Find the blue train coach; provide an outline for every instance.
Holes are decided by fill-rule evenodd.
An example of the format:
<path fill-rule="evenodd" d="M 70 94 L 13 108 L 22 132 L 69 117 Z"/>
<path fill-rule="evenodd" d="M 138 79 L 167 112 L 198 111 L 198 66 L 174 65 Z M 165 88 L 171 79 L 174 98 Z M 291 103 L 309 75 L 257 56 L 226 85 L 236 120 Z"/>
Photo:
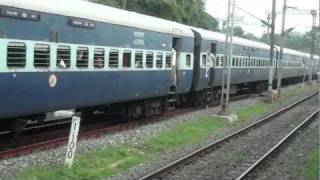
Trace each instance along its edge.
<path fill-rule="evenodd" d="M 119 109 L 126 114 L 137 117 L 161 113 L 164 107 L 169 107 L 176 102 L 176 94 L 183 94 L 189 92 L 191 88 L 193 68 L 193 32 L 185 26 L 170 21 L 82 1 L 75 2 L 70 1 L 34 0 L 1 0 L 0 5 L 0 90 L 1 97 L 0 106 L 0 119 L 9 119 L 14 117 L 42 119 L 45 112 L 74 108 L 85 113 L 90 112 L 90 107 L 99 107 L 103 109 Z"/>

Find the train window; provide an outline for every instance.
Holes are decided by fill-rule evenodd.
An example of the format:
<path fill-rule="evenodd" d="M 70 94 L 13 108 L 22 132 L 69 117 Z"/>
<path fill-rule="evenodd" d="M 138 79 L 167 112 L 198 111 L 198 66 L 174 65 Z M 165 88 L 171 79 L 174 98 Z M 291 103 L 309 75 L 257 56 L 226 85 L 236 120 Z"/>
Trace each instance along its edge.
<path fill-rule="evenodd" d="M 191 67 L 191 56 L 192 55 L 188 54 L 186 56 L 186 67 L 189 68 Z"/>
<path fill-rule="evenodd" d="M 202 67 L 205 68 L 206 68 L 206 64 L 207 56 L 208 55 L 204 54 L 202 56 Z"/>
<path fill-rule="evenodd" d="M 16 42 L 10 42 L 9 44 L 8 42 L 7 53 L 7 66 L 10 68 L 21 68 L 25 67 L 26 63 L 26 46 L 24 43 Z"/>
<path fill-rule="evenodd" d="M 105 53 L 104 49 L 100 48 L 96 48 L 94 51 L 94 67 L 97 68 L 104 68 L 105 54 Z"/>
<path fill-rule="evenodd" d="M 167 68 L 171 68 L 171 64 L 172 66 L 171 62 L 172 58 L 172 54 L 171 53 L 167 53 L 165 59 L 165 67 Z"/>
<path fill-rule="evenodd" d="M 154 56 L 153 58 L 154 54 L 153 52 L 147 52 L 146 57 L 146 67 L 149 68 L 153 68 L 153 62 Z"/>
<path fill-rule="evenodd" d="M 123 52 L 123 67 L 126 68 L 130 68 L 131 66 L 131 51 L 127 50 Z"/>
<path fill-rule="evenodd" d="M 227 64 L 227 63 L 224 56 L 221 56 L 221 66 L 226 66 Z"/>
<path fill-rule="evenodd" d="M 216 67 L 220 66 L 220 56 L 216 56 L 216 59 L 215 66 L 218 66 Z"/>
<path fill-rule="evenodd" d="M 236 64 L 236 60 L 234 56 L 232 59 L 232 66 L 235 66 Z"/>
<path fill-rule="evenodd" d="M 63 68 L 67 68 L 70 67 L 71 51 L 70 47 L 68 46 L 59 45 L 57 49 L 57 67 Z"/>
<path fill-rule="evenodd" d="M 142 69 L 143 67 L 143 52 L 141 51 L 136 51 L 135 54 L 135 68 L 139 68 Z"/>
<path fill-rule="evenodd" d="M 36 44 L 34 48 L 34 67 L 39 67 L 46 68 L 50 66 L 50 46 L 45 44 Z"/>
<path fill-rule="evenodd" d="M 158 68 L 162 68 L 163 66 L 163 53 L 159 52 L 158 52 L 156 56 L 156 67 Z"/>
<path fill-rule="evenodd" d="M 84 47 L 78 47 L 77 52 L 77 59 L 76 66 L 80 68 L 84 68 L 88 67 L 88 58 L 89 60 L 88 52 L 88 48 Z"/>
<path fill-rule="evenodd" d="M 118 68 L 119 64 L 119 51 L 114 49 L 112 49 L 111 51 L 110 49 L 109 56 L 109 67 L 112 68 Z"/>

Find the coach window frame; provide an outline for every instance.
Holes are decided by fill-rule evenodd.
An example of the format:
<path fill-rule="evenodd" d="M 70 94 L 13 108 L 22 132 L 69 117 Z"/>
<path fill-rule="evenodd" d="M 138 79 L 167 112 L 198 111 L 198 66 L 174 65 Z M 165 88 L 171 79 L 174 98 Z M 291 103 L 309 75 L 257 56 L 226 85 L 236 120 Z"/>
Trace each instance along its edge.
<path fill-rule="evenodd" d="M 7 43 L 7 45 L 6 50 L 7 48 L 6 55 L 7 55 L 6 58 L 6 64 L 7 68 L 12 69 L 22 69 L 26 68 L 27 64 L 27 55 L 28 51 L 27 47 L 28 48 L 26 43 L 22 42 L 17 42 L 11 41 Z M 9 65 L 9 45 L 10 43 L 15 44 L 17 44 L 24 45 L 20 47 L 25 47 L 23 48 L 16 48 L 16 50 L 21 49 L 23 50 L 24 49 L 24 56 L 21 57 L 24 59 L 21 64 L 22 64 L 22 66 L 16 65 Z M 22 55 L 23 55 L 23 51 L 19 54 Z M 10 47 L 19 47 L 17 46 L 13 46 L 13 45 Z M 14 58 L 19 58 L 17 57 L 11 57 Z M 16 63 L 14 64 L 18 64 L 20 63 Z"/>
<path fill-rule="evenodd" d="M 164 61 L 163 63 L 164 59 L 164 53 L 162 52 L 156 52 L 156 68 L 159 69 L 163 69 L 164 65 Z M 159 64 L 160 66 L 161 67 L 158 66 Z M 161 58 L 160 60 L 158 59 Z"/>
<path fill-rule="evenodd" d="M 145 55 L 146 59 L 145 57 L 145 65 L 146 69 L 153 69 L 154 67 L 154 58 L 155 60 L 154 55 L 155 53 L 152 51 L 147 51 Z"/>
<path fill-rule="evenodd" d="M 49 44 L 43 43 L 36 43 L 34 44 L 33 53 L 33 64 L 34 68 L 45 69 L 46 69 L 50 68 L 51 62 L 50 63 L 51 55 L 51 48 Z M 40 61 L 45 61 L 44 63 Z M 41 51 L 45 51 L 46 52 L 41 52 Z"/>
<path fill-rule="evenodd" d="M 76 52 L 76 66 L 78 69 L 82 69 L 89 68 L 89 60 L 90 62 L 89 54 L 90 52 L 88 47 L 82 46 L 78 46 Z"/>
<path fill-rule="evenodd" d="M 120 66 L 120 53 L 119 49 L 118 49 L 112 48 L 114 49 L 110 49 L 108 53 L 109 54 L 108 61 L 108 68 L 113 69 L 118 69 Z"/>
<path fill-rule="evenodd" d="M 123 50 L 122 55 L 122 59 L 121 57 L 122 61 L 122 68 L 126 69 L 130 69 L 132 66 L 132 50 L 128 50 L 127 49 Z M 125 58 L 130 58 L 126 60 L 126 61 L 125 63 Z M 130 64 L 127 64 L 128 63 Z"/>
<path fill-rule="evenodd" d="M 93 57 L 93 65 L 94 69 L 104 69 L 106 65 L 106 61 L 105 63 L 106 57 L 106 50 L 103 48 L 96 47 L 94 48 Z M 99 65 L 97 65 L 97 63 L 102 63 Z M 99 57 L 102 60 L 98 60 Z"/>
<path fill-rule="evenodd" d="M 58 44 L 56 51 L 56 64 L 55 62 L 56 67 L 61 68 L 59 69 L 64 68 L 69 68 L 67 69 L 71 68 L 72 53 L 72 49 L 70 45 L 66 45 L 63 44 L 59 45 Z M 60 62 L 61 60 L 65 63 L 66 67 L 62 67 L 60 66 Z M 62 59 L 60 60 L 58 59 L 61 57 L 69 57 L 69 59 Z M 60 52 L 64 52 L 64 53 L 62 53 Z M 69 52 L 67 53 L 65 53 L 65 52 Z"/>

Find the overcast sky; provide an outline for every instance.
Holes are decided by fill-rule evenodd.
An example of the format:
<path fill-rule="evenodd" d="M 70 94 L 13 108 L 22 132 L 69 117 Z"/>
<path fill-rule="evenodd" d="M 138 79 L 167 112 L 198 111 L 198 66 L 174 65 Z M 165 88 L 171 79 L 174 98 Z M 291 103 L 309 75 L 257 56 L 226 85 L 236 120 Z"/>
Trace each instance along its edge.
<path fill-rule="evenodd" d="M 236 4 L 241 8 L 253 14 L 262 19 L 266 19 L 268 10 L 271 13 L 272 0 L 236 0 Z M 298 14 L 300 15 L 290 13 L 290 9 L 287 15 L 286 29 L 296 26 L 295 31 L 304 32 L 311 30 L 312 16 L 309 14 Z M 238 9 L 236 9 L 236 17 L 243 17 L 243 22 L 239 22 L 235 24 L 240 26 L 247 32 L 253 33 L 257 36 L 261 36 L 266 30 L 266 27 L 262 27 L 258 20 L 255 19 Z M 206 6 L 206 10 L 208 13 L 222 21 L 222 19 L 226 19 L 227 13 L 227 6 L 228 0 L 207 0 Z M 302 10 L 319 9 L 319 0 L 287 0 L 288 6 L 293 6 L 297 7 Z M 282 15 L 281 14 L 283 4 L 283 0 L 277 0 L 277 10 L 279 14 L 277 16 L 276 31 L 280 33 Z"/>

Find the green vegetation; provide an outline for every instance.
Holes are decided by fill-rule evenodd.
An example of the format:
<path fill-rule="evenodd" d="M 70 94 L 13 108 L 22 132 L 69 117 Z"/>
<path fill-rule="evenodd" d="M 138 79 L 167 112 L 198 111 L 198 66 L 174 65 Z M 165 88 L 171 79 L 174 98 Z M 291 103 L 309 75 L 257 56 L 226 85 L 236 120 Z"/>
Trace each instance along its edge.
<path fill-rule="evenodd" d="M 98 179 L 111 176 L 126 170 L 131 167 L 150 159 L 154 158 L 158 154 L 177 147 L 203 141 L 204 139 L 217 132 L 217 130 L 228 126 L 229 125 L 226 120 L 215 118 L 203 118 L 196 122 L 190 122 L 178 124 L 176 127 L 169 131 L 161 134 L 150 139 L 139 145 L 123 145 L 111 148 L 92 151 L 86 154 L 81 154 L 77 156 L 74 166 L 70 169 L 66 169 L 62 167 L 51 168 L 39 167 L 35 167 L 25 170 L 19 175 L 19 179 L 26 180 L 40 180 L 44 179 L 48 180 L 65 179 L 71 180 L 72 179 L 80 180 L 91 179 Z"/>
<path fill-rule="evenodd" d="M 214 18 L 205 12 L 205 0 L 126 0 L 125 8 L 124 5 L 125 0 L 90 0 L 98 3 L 107 5 L 119 8 L 124 8 L 130 11 L 136 12 L 149 15 L 166 19 L 178 22 L 185 24 L 203 28 L 215 31 L 218 31 L 218 20 Z"/>
<path fill-rule="evenodd" d="M 285 47 L 288 48 L 296 50 L 301 51 L 308 53 L 310 53 L 311 49 L 312 41 L 312 31 L 309 31 L 303 34 L 298 32 L 292 32 L 286 35 L 285 40 Z M 259 39 L 263 42 L 267 43 L 268 41 L 268 36 L 269 35 L 265 34 Z M 276 45 L 280 45 L 280 34 L 276 34 L 275 37 L 275 41 Z M 320 49 L 316 47 L 318 47 L 320 46 L 319 42 L 316 41 L 315 44 L 315 51 L 319 53 Z"/>
<path fill-rule="evenodd" d="M 312 180 L 318 180 L 319 178 L 320 169 L 319 168 L 319 160 L 320 162 L 319 155 L 319 149 L 315 149 L 311 151 L 308 156 L 308 160 L 304 167 L 302 171 L 302 176 L 305 178 L 303 179 Z"/>
<path fill-rule="evenodd" d="M 70 180 L 75 179 L 91 179 L 99 179 L 112 176 L 124 171 L 134 166 L 156 157 L 158 154 L 184 146 L 200 142 L 224 129 L 232 125 L 225 120 L 217 118 L 208 117 L 204 117 L 195 122 L 189 122 L 179 123 L 170 130 L 153 137 L 148 138 L 143 142 L 137 145 L 131 144 L 124 144 L 119 146 L 106 149 L 93 150 L 85 154 L 79 153 L 72 169 L 66 169 L 63 167 L 50 168 L 42 167 L 34 167 L 24 170 L 18 177 L 19 179 L 26 180 L 38 180 L 47 179 L 51 180 L 60 179 L 66 179 Z M 239 119 L 235 125 L 246 124 L 250 122 L 250 120 L 266 113 L 271 109 L 273 105 L 262 102 L 246 107 L 242 108 L 235 113 L 237 114 Z M 303 176 L 313 177 L 315 174 L 315 168 L 319 166 L 316 161 L 319 154 L 315 153 L 310 155 L 310 161 L 303 172 Z M 230 160 L 242 160 L 246 158 L 246 155 L 242 153 L 236 153 L 231 157 L 226 157 Z M 284 97 L 297 95 L 301 90 L 293 89 L 282 94 Z"/>
<path fill-rule="evenodd" d="M 254 104 L 253 106 L 250 106 L 242 108 L 237 112 L 235 113 L 238 115 L 239 123 L 246 123 L 252 119 L 256 117 L 261 116 L 263 114 L 264 114 L 270 110 L 271 105 L 263 102 L 259 102 L 261 103 Z"/>
<path fill-rule="evenodd" d="M 231 155 L 226 157 L 226 161 L 231 162 L 235 162 L 235 161 L 237 162 L 242 161 L 248 158 L 248 156 L 243 152 L 234 152 L 236 153 L 232 153 Z"/>

